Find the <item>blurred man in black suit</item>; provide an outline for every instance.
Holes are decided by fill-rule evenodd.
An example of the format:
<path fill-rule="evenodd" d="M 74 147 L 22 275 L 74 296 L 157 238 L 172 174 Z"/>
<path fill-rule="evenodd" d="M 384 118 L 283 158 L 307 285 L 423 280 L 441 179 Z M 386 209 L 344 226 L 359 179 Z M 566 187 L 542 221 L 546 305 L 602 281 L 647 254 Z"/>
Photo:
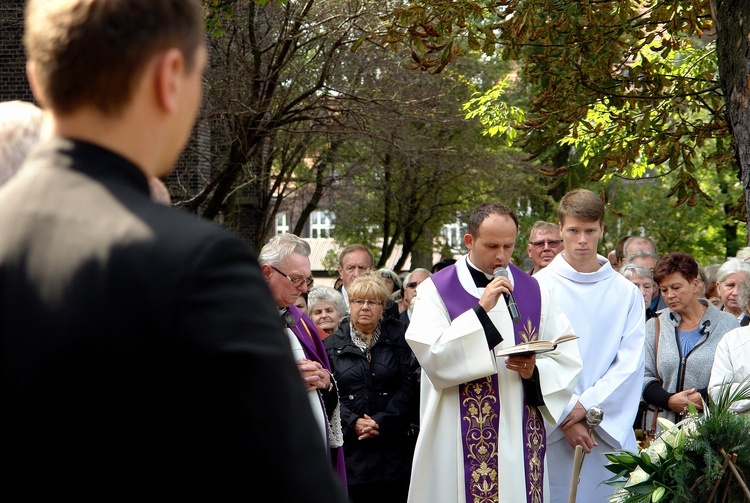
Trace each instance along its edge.
<path fill-rule="evenodd" d="M 246 499 L 267 487 L 277 501 L 347 501 L 329 466 L 290 347 L 254 253 L 244 241 L 213 224 L 149 200 L 148 177 L 167 175 L 185 143 L 199 108 L 206 56 L 201 8 L 198 0 L 31 0 L 27 3 L 25 40 L 30 83 L 37 99 L 51 114 L 51 138 L 36 147 L 21 171 L 0 189 L 0 322 L 4 476 L 5 492 L 30 501 L 46 499 L 170 501 Z"/>

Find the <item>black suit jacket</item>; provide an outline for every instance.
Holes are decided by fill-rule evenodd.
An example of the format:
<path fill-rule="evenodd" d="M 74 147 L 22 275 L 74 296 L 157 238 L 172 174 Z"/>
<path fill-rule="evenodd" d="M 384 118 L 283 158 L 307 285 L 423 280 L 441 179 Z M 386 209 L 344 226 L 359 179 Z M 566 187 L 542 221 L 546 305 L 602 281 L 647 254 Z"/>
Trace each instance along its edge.
<path fill-rule="evenodd" d="M 91 144 L 56 139 L 37 148 L 20 173 L 0 190 L 0 306 L 2 445 L 5 490 L 32 499 L 68 496 L 83 500 L 194 500 L 253 499 L 261 487 L 269 488 L 277 501 L 346 501 L 330 464 L 276 309 L 251 248 L 237 236 L 175 208 L 150 202 L 146 177 L 127 160 Z"/>

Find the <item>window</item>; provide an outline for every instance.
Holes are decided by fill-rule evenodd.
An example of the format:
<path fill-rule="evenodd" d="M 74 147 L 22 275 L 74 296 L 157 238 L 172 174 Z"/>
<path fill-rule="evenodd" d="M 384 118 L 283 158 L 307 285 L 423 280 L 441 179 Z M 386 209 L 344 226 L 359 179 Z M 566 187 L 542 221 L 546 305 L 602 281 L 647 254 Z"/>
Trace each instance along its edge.
<path fill-rule="evenodd" d="M 334 225 L 332 216 L 329 212 L 323 211 L 314 211 L 310 217 L 310 238 L 330 238 L 330 232 Z"/>
<path fill-rule="evenodd" d="M 441 230 L 441 234 L 445 239 L 446 244 L 453 250 L 456 251 L 460 250 L 463 245 L 463 236 L 465 232 L 464 227 L 459 221 L 453 223 L 444 225 Z"/>
<path fill-rule="evenodd" d="M 288 215 L 285 213 L 279 213 L 276 217 L 276 234 L 278 235 L 288 233 L 290 229 L 289 228 Z"/>

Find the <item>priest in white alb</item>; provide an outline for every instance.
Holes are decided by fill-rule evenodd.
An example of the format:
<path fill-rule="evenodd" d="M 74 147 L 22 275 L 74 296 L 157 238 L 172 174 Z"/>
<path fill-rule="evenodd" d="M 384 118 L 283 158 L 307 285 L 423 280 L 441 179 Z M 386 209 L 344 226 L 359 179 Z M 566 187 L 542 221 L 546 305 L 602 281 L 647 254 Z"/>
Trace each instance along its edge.
<path fill-rule="evenodd" d="M 571 473 L 570 467 L 547 467 L 546 454 L 545 422 L 555 425 L 571 398 L 582 368 L 576 340 L 562 343 L 552 351 L 536 355 L 495 356 L 495 350 L 534 340 L 549 339 L 573 333 L 571 325 L 548 293 L 529 275 L 509 264 L 518 232 L 518 219 L 510 209 L 499 203 L 484 203 L 472 211 L 464 240 L 469 252 L 454 265 L 435 273 L 418 287 L 414 310 L 406 337 L 422 368 L 420 412 L 420 430 L 415 451 L 409 495 L 409 503 L 468 503 L 487 502 L 542 503 L 549 500 L 548 469 L 561 469 Z M 514 299 L 517 305 L 518 321 L 512 320 L 508 304 Z"/>

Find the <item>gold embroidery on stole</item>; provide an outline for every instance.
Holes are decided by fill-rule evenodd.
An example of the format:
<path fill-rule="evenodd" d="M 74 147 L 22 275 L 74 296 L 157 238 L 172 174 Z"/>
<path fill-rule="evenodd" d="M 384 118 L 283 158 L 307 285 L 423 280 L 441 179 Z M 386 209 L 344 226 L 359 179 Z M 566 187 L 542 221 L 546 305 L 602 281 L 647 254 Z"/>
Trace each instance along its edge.
<path fill-rule="evenodd" d="M 489 376 L 463 385 L 461 399 L 467 413 L 463 420 L 469 422 L 465 440 L 465 445 L 468 450 L 464 455 L 470 464 L 471 479 L 469 482 L 473 500 L 466 503 L 489 503 L 498 501 L 497 444 L 498 433 L 495 425 L 500 420 L 493 410 L 493 405 L 497 400 L 496 393 L 492 391 L 493 379 Z"/>

